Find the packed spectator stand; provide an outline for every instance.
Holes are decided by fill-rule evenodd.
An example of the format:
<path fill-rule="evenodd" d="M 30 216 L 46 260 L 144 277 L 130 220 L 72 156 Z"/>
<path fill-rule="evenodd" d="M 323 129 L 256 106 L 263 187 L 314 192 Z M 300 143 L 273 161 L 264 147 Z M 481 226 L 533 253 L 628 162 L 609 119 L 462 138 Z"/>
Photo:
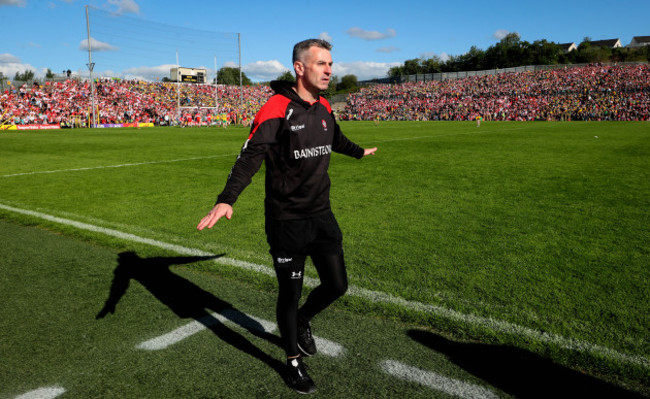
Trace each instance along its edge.
<path fill-rule="evenodd" d="M 610 120 L 643 121 L 650 120 L 650 65 L 643 64 L 632 66 L 613 66 L 595 65 L 549 70 L 479 76 L 453 80 L 385 85 L 377 85 L 365 88 L 349 96 L 345 112 L 338 115 L 341 120 L 473 120 L 480 116 L 484 120 L 507 121 L 530 121 L 534 120 L 555 121 L 583 120 L 598 121 Z"/>
<path fill-rule="evenodd" d="M 474 120 L 479 117 L 485 120 L 508 121 L 628 120 L 639 121 L 650 121 L 650 65 L 616 66 L 594 65 L 541 71 L 497 74 L 442 81 L 370 86 L 348 96 L 346 109 L 336 115 L 342 120 L 452 120 L 459 121 Z M 103 124 L 146 123 L 157 125 L 183 125 L 185 120 L 195 120 L 197 115 L 202 124 L 218 124 L 220 120 L 249 126 L 255 114 L 273 93 L 268 86 L 220 86 L 136 81 L 109 79 L 101 79 L 96 82 L 94 100 L 98 122 Z M 62 127 L 88 127 L 92 112 L 91 87 L 88 81 L 69 79 L 64 81 L 9 87 L 0 94 L 0 123 L 6 125 L 58 125 Z"/>
<path fill-rule="evenodd" d="M 98 124 L 145 123 L 157 125 L 182 125 L 185 120 L 201 115 L 203 124 L 209 119 L 216 121 L 221 117 L 231 123 L 250 124 L 254 115 L 261 106 L 272 94 L 270 88 L 263 86 L 222 86 L 183 84 L 107 79 L 99 79 L 94 86 L 95 96 L 94 101 Z M 87 127 L 92 119 L 92 89 L 89 82 L 76 79 L 69 79 L 64 81 L 27 84 L 5 90 L 0 96 L 0 113 L 2 121 L 17 125 L 38 124 L 55 124 L 64 127 Z"/>

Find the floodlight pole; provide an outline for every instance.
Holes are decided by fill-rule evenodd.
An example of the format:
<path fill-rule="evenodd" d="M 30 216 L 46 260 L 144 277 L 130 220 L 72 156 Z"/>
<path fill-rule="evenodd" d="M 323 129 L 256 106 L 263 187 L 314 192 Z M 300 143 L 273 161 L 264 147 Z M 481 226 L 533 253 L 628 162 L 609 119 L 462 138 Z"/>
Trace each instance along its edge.
<path fill-rule="evenodd" d="M 215 113 L 218 113 L 218 103 L 219 99 L 218 94 L 218 77 L 217 62 L 217 58 L 215 55 L 214 60 L 214 64 L 215 76 L 214 80 L 215 92 Z"/>
<path fill-rule="evenodd" d="M 87 27 L 88 45 L 88 49 L 89 61 L 87 65 L 89 69 L 89 76 L 91 88 L 91 96 L 92 118 L 92 122 L 91 127 L 97 127 L 97 116 L 95 110 L 95 95 L 93 77 L 93 70 L 95 65 L 92 61 L 92 57 L 91 40 L 90 31 L 89 18 L 88 5 L 85 6 L 86 12 Z"/>
<path fill-rule="evenodd" d="M 238 120 L 242 117 L 244 112 L 243 107 L 243 95 L 242 76 L 242 72 L 241 51 L 241 33 L 238 33 L 238 42 L 239 64 L 239 73 L 240 95 L 240 105 L 239 109 L 240 109 Z"/>
<path fill-rule="evenodd" d="M 179 77 L 180 73 L 179 71 L 180 67 L 179 60 L 179 54 L 177 49 L 176 54 L 176 76 L 175 76 L 177 92 L 177 120 L 179 124 L 179 126 L 182 126 L 181 118 L 180 99 L 180 82 Z"/>

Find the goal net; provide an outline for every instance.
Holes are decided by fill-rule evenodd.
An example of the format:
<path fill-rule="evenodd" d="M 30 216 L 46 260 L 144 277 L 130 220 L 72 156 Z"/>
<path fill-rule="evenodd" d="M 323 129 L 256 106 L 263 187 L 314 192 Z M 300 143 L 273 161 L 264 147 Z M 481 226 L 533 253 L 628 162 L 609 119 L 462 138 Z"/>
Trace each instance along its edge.
<path fill-rule="evenodd" d="M 99 86 L 104 82 L 120 81 L 122 86 L 130 86 L 125 95 L 145 94 L 156 99 L 152 111 L 165 124 L 182 125 L 181 117 L 188 114 L 198 115 L 209 124 L 219 115 L 227 114 L 232 111 L 232 104 L 223 104 L 219 95 L 225 89 L 218 89 L 217 74 L 219 66 L 238 67 L 240 58 L 239 35 L 235 33 L 213 32 L 152 22 L 116 14 L 88 6 L 87 23 L 88 37 L 80 48 L 89 51 L 88 70 L 79 72 L 81 76 L 89 76 L 92 70 L 93 81 Z M 199 70 L 198 76 L 190 74 L 188 70 Z M 106 91 L 112 88 L 102 87 Z M 181 75 L 181 71 L 189 75 Z"/>

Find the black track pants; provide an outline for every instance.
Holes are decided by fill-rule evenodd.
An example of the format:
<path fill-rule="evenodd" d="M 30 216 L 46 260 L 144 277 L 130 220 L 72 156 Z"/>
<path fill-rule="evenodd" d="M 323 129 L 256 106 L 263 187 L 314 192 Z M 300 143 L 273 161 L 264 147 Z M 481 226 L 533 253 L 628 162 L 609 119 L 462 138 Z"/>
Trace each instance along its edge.
<path fill-rule="evenodd" d="M 327 307 L 346 292 L 348 286 L 346 270 L 342 253 L 333 255 L 313 255 L 312 259 L 320 278 L 321 284 L 313 290 L 300 310 L 298 308 L 302 291 L 305 257 L 295 257 L 289 262 L 277 263 L 275 268 L 279 286 L 279 291 L 276 311 L 278 324 L 287 356 L 295 356 L 299 354 L 297 346 L 297 325 L 298 315 L 309 320 Z"/>

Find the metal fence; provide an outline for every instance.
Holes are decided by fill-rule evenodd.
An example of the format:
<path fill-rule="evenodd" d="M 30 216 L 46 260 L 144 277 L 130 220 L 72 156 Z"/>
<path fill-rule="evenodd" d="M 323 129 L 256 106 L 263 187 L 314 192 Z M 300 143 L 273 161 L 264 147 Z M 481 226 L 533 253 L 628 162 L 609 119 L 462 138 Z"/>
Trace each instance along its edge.
<path fill-rule="evenodd" d="M 458 79 L 477 76 L 494 75 L 505 73 L 514 73 L 545 70 L 560 69 L 578 67 L 583 67 L 594 64 L 557 64 L 555 65 L 536 65 L 507 68 L 476 71 L 449 72 L 422 74 L 406 75 L 402 75 L 398 77 L 391 77 L 362 81 L 358 82 L 359 86 L 364 86 L 376 84 L 397 84 L 411 82 L 443 81 L 453 79 Z M 601 63 L 598 65 L 632 65 L 649 64 L 646 62 L 624 62 L 620 63 Z"/>
<path fill-rule="evenodd" d="M 13 86 L 15 88 L 19 88 L 25 85 L 32 85 L 37 82 L 40 85 L 44 84 L 47 82 L 58 82 L 68 80 L 82 80 L 84 79 L 76 75 L 72 77 L 68 77 L 64 75 L 57 75 L 50 78 L 41 77 L 37 77 L 31 80 L 27 81 L 18 80 L 12 79 L 8 77 L 4 77 L 0 78 L 0 91 L 4 92 L 6 90 Z"/>

